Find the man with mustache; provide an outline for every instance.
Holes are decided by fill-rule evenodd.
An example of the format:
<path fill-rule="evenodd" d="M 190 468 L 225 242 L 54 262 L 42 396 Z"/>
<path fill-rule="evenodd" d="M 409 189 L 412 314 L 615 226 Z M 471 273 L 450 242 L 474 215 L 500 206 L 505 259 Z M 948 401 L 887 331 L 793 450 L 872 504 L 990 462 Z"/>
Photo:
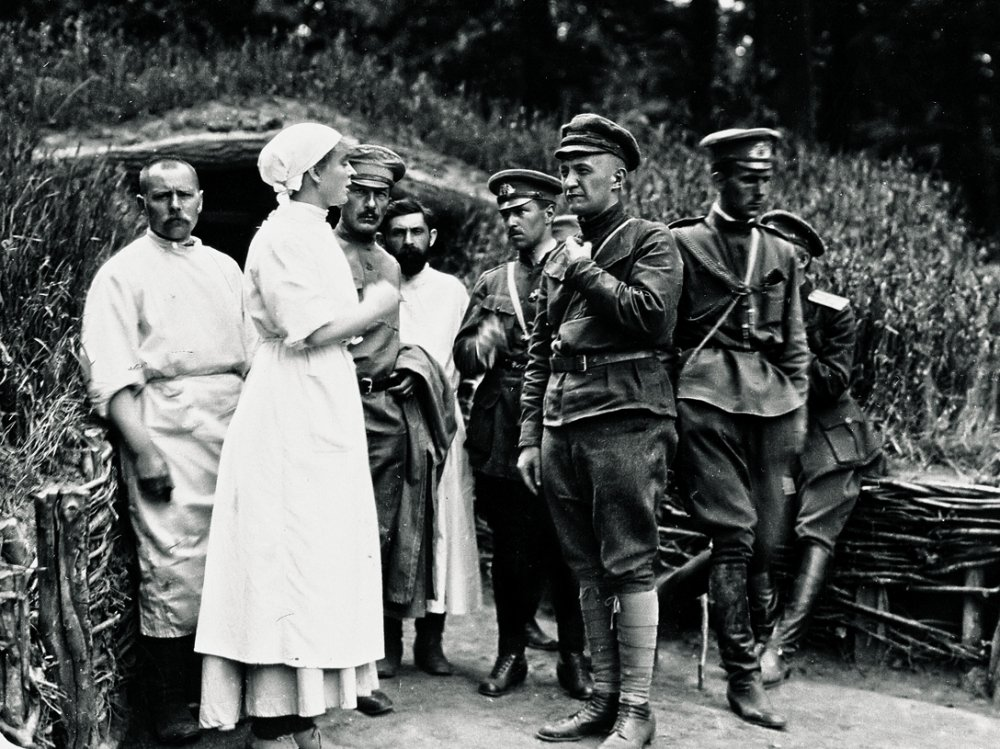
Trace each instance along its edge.
<path fill-rule="evenodd" d="M 524 651 L 529 641 L 527 628 L 532 621 L 548 579 L 558 626 L 558 681 L 570 695 L 581 700 L 590 697 L 592 686 L 584 654 L 585 640 L 576 581 L 563 558 L 548 507 L 526 487 L 516 468 L 522 376 L 527 362 L 527 345 L 535 315 L 542 268 L 557 244 L 551 233 L 556 203 L 562 188 L 558 179 L 534 170 L 508 169 L 490 176 L 486 186 L 496 195 L 499 212 L 507 228 L 508 240 L 517 253 L 516 259 L 486 271 L 476 283 L 454 347 L 456 363 L 466 377 L 483 376 L 473 398 L 466 445 L 475 473 L 477 503 L 492 531 L 493 557 L 491 569 L 498 630 L 498 654 L 490 675 L 479 686 L 480 693 L 492 697 L 505 694 L 525 680 L 528 669 Z"/>
<path fill-rule="evenodd" d="M 468 292 L 460 280 L 428 266 L 428 254 L 438 238 L 433 213 L 416 199 L 404 198 L 390 203 L 384 217 L 382 231 L 388 250 L 399 263 L 402 274 L 400 310 L 400 338 L 403 344 L 422 347 L 442 368 L 452 392 L 449 406 L 455 414 L 456 434 L 441 470 L 432 524 L 433 560 L 429 593 L 422 604 L 426 612 L 416 619 L 415 659 L 420 667 L 433 674 L 448 675 L 452 669 L 443 651 L 442 643 L 446 614 L 461 615 L 477 610 L 481 605 L 481 589 L 473 504 L 473 490 L 471 472 L 464 448 L 465 430 L 456 394 L 460 378 L 452 353 L 452 346 L 468 301 Z M 401 626 L 397 618 L 391 638 L 397 648 L 400 642 Z"/>
<path fill-rule="evenodd" d="M 748 576 L 763 578 L 787 531 L 789 506 L 781 483 L 805 437 L 805 407 L 810 359 L 802 316 L 795 247 L 779 232 L 755 221 L 768 195 L 778 132 L 765 128 L 723 130 L 705 137 L 700 144 L 711 152 L 711 174 L 719 195 L 707 216 L 675 222 L 671 227 L 684 261 L 684 287 L 679 308 L 676 341 L 682 355 L 677 383 L 679 448 L 676 469 L 690 514 L 712 541 L 709 587 L 710 615 L 728 677 L 727 699 L 732 710 L 745 721 L 780 731 L 786 720 L 773 709 L 763 688 L 748 599 Z"/>
<path fill-rule="evenodd" d="M 672 235 L 665 225 L 628 216 L 621 202 L 628 175 L 642 161 L 634 135 L 620 125 L 596 114 L 580 114 L 562 127 L 560 147 L 555 152 L 569 209 L 580 218 L 582 243 L 571 236 L 545 261 L 524 380 L 518 467 L 529 489 L 545 495 L 566 560 L 579 581 L 582 614 L 592 659 L 594 687 L 587 704 L 574 715 L 541 728 L 536 735 L 545 741 L 573 741 L 589 735 L 605 735 L 602 749 L 638 749 L 652 741 L 657 725 L 649 701 L 656 641 L 658 612 L 653 567 L 659 546 L 655 510 L 666 492 L 667 468 L 676 446 L 675 409 L 669 371 L 682 266 Z"/>
<path fill-rule="evenodd" d="M 432 442 L 433 453 L 446 451 L 455 427 L 452 412 L 438 413 L 438 404 L 417 399 L 428 394 L 423 373 L 447 390 L 442 367 L 418 346 L 407 347 L 400 341 L 400 310 L 398 306 L 351 347 L 364 409 L 370 464 L 378 514 L 382 557 L 385 657 L 378 662 L 379 677 L 390 678 L 398 671 L 402 655 L 401 618 L 418 616 L 414 653 L 417 666 L 430 673 L 446 676 L 452 669 L 440 651 L 438 619 L 424 617 L 426 600 L 434 582 L 421 572 L 428 567 L 432 548 L 426 537 L 438 469 L 420 448 Z M 351 267 L 359 297 L 363 298 L 366 288 L 385 278 L 399 288 L 401 281 L 401 265 L 378 243 L 378 233 L 390 201 L 390 189 L 405 175 L 405 164 L 396 153 L 380 145 L 360 144 L 347 157 L 355 170 L 335 233 Z M 382 691 L 358 700 L 359 710 L 372 716 L 392 710 L 392 701 Z M 430 413 L 447 434 L 446 444 L 438 444 L 428 437 L 427 426 L 419 415 Z M 420 437 L 411 441 L 412 429 L 420 430 Z"/>
<path fill-rule="evenodd" d="M 82 359 L 93 409 L 113 424 L 138 552 L 141 651 L 147 662 L 146 681 L 153 733 L 162 744 L 194 741 L 200 730 L 187 706 L 194 696 L 189 685 L 199 682 L 200 662 L 193 651 L 218 465 L 223 441 L 258 338 L 242 298 L 242 275 L 235 261 L 192 236 L 202 208 L 203 196 L 194 167 L 178 159 L 160 159 L 140 170 L 138 201 L 149 223 L 145 234 L 112 256 L 98 271 L 88 293 L 83 316 Z"/>

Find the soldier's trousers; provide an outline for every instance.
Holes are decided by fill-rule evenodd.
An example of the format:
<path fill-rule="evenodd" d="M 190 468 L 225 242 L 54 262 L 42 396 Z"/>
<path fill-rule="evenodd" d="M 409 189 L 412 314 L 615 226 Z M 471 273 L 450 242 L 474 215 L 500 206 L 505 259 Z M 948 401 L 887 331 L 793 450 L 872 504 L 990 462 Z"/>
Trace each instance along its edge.
<path fill-rule="evenodd" d="M 558 427 L 544 427 L 541 448 L 543 486 L 565 559 L 583 588 L 599 587 L 619 593 L 633 593 L 654 590 L 654 562 L 658 549 L 656 510 L 666 491 L 667 469 L 678 443 L 673 419 L 637 411 L 627 411 L 589 418 Z"/>
<path fill-rule="evenodd" d="M 552 602 L 556 616 L 560 649 L 564 652 L 583 652 L 585 641 L 577 581 L 563 558 L 561 550 L 547 505 L 543 498 L 530 492 L 521 480 L 491 476 L 476 472 L 475 482 L 476 502 L 493 535 L 493 557 L 491 569 L 498 628 L 500 653 L 523 652 L 527 641 L 525 626 L 535 615 L 545 584 L 549 583 Z"/>
<path fill-rule="evenodd" d="M 800 474 L 797 496 L 798 506 L 795 518 L 795 538 L 800 542 L 810 542 L 818 544 L 833 553 L 838 538 L 847 522 L 859 496 L 861 483 L 861 472 L 858 468 L 845 466 L 831 470 L 818 476 L 805 476 Z"/>
<path fill-rule="evenodd" d="M 763 417 L 729 413 L 699 401 L 681 400 L 677 404 L 679 444 L 676 470 L 688 511 L 701 529 L 713 542 L 713 563 L 752 560 L 757 569 L 767 568 L 776 552 L 788 539 L 793 505 L 783 492 L 782 477 L 789 473 L 794 455 L 793 413 L 775 417 Z"/>

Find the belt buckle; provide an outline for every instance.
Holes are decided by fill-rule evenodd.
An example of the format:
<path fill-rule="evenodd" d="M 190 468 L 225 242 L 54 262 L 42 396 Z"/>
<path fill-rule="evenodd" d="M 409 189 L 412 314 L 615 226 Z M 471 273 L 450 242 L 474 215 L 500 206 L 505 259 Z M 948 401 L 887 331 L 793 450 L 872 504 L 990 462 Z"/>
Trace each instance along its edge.
<path fill-rule="evenodd" d="M 373 378 L 367 377 L 358 378 L 359 389 L 362 395 L 369 395 L 373 392 L 374 382 Z"/>
<path fill-rule="evenodd" d="M 587 355 L 578 355 L 576 358 L 579 367 L 577 371 L 582 372 L 586 372 L 588 368 L 587 359 Z"/>

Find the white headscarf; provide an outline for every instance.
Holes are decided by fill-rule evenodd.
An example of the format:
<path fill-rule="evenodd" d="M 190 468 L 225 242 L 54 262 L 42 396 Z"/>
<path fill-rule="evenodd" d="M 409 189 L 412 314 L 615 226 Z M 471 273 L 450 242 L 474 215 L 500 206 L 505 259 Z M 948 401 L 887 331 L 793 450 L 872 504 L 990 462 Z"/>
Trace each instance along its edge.
<path fill-rule="evenodd" d="M 338 145 L 342 138 L 341 134 L 333 128 L 319 123 L 306 122 L 292 125 L 282 130 L 265 145 L 258 158 L 258 169 L 263 181 L 272 186 L 277 195 L 279 204 L 288 202 L 290 195 L 301 188 L 304 175 L 309 168 L 313 166 Z"/>

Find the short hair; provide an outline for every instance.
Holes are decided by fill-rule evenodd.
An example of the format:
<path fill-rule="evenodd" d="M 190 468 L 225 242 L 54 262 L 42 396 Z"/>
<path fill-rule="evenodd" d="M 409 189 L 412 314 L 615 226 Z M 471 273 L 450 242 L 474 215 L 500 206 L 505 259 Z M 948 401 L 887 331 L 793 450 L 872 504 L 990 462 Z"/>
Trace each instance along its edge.
<path fill-rule="evenodd" d="M 138 180 L 139 190 L 139 194 L 145 196 L 149 187 L 149 174 L 152 169 L 157 167 L 161 167 L 169 169 L 183 168 L 187 168 L 194 177 L 196 186 L 200 189 L 200 183 L 197 172 L 193 166 L 188 162 L 182 159 L 170 157 L 156 159 L 148 163 L 140 169 Z"/>
<path fill-rule="evenodd" d="M 429 228 L 435 228 L 436 218 L 433 212 L 429 208 L 419 201 L 413 198 L 401 198 L 390 202 L 386 209 L 383 220 L 383 227 L 387 227 L 391 219 L 401 216 L 418 213 L 422 214 L 426 223 Z"/>

